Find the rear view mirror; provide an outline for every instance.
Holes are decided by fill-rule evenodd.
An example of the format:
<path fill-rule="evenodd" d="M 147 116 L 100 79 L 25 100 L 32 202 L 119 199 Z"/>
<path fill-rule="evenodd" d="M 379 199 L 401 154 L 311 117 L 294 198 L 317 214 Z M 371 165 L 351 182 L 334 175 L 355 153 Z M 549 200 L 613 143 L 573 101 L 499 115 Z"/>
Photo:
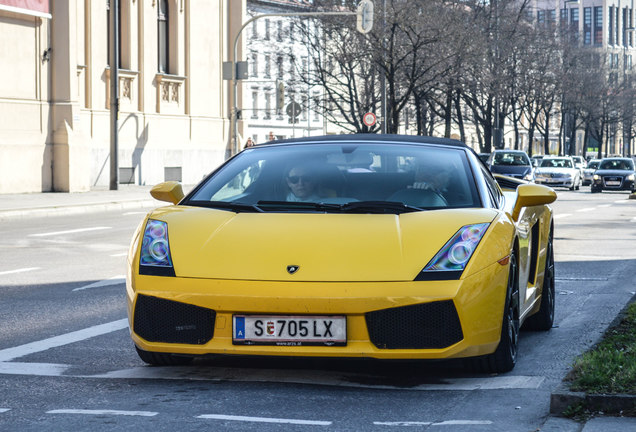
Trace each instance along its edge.
<path fill-rule="evenodd" d="M 557 197 L 556 192 L 552 189 L 546 186 L 535 184 L 524 184 L 517 187 L 517 199 L 513 208 L 512 217 L 514 220 L 518 220 L 519 215 L 522 208 L 527 207 L 549 204 L 555 201 Z"/>
<path fill-rule="evenodd" d="M 170 202 L 176 204 L 183 199 L 184 195 L 181 184 L 175 181 L 167 181 L 154 186 L 150 192 L 151 196 L 156 199 L 162 201 Z"/>

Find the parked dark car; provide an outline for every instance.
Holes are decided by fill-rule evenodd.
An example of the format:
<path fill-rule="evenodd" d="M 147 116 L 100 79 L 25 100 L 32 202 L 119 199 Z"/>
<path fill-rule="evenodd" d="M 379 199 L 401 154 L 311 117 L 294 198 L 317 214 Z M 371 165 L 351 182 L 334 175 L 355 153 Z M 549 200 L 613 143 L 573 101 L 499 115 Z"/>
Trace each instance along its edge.
<path fill-rule="evenodd" d="M 591 193 L 600 192 L 604 190 L 627 190 L 633 193 L 635 190 L 635 170 L 634 161 L 630 158 L 604 158 L 600 163 L 598 168 L 594 174 L 591 186 Z"/>
<path fill-rule="evenodd" d="M 534 170 L 529 157 L 524 151 L 514 150 L 495 150 L 491 155 L 488 161 L 488 167 L 493 174 L 499 174 L 529 181 L 534 181 L 534 176 L 533 174 Z"/>

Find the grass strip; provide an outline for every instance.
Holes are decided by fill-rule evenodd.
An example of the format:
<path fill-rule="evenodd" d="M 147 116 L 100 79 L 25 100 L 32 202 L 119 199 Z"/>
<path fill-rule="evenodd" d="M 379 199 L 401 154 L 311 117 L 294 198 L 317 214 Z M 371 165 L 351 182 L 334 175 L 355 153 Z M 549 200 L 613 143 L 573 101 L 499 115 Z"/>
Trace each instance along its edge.
<path fill-rule="evenodd" d="M 617 325 L 608 329 L 603 338 L 593 349 L 585 353 L 575 360 L 572 371 L 568 375 L 571 390 L 597 394 L 627 394 L 636 395 L 636 303 L 631 303 L 626 309 L 623 317 Z"/>

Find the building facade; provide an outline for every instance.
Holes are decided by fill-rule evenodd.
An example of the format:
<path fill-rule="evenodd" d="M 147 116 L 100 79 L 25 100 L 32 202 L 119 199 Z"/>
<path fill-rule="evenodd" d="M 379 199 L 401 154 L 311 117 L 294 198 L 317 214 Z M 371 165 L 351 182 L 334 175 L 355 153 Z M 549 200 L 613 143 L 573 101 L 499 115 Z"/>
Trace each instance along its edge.
<path fill-rule="evenodd" d="M 118 173 L 119 183 L 153 184 L 168 180 L 178 180 L 188 184 L 197 182 L 226 159 L 229 143 L 229 113 L 232 105 L 227 81 L 223 81 L 222 66 L 232 48 L 231 44 L 245 17 L 245 0 L 8 0 L 0 0 L 0 64 L 7 67 L 0 68 L 0 193 L 55 191 L 83 191 L 109 185 L 110 145 L 110 8 L 113 1 L 119 1 L 119 62 Z"/>

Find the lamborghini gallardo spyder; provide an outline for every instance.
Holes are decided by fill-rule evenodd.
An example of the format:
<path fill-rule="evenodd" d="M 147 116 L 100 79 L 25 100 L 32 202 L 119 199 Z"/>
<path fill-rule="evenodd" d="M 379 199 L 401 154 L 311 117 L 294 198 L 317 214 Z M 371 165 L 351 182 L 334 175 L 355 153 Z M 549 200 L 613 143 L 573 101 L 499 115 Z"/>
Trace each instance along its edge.
<path fill-rule="evenodd" d="M 387 359 L 441 359 L 464 358 L 480 372 L 505 372 L 516 364 L 520 327 L 548 331 L 553 324 L 555 303 L 552 211 L 549 205 L 557 196 L 551 188 L 509 178 L 495 178 L 473 150 L 456 140 L 425 137 L 365 134 L 313 137 L 276 141 L 247 148 L 224 163 L 185 196 L 179 183 L 166 181 L 150 191 L 155 198 L 172 203 L 149 213 L 134 233 L 128 258 L 127 291 L 128 315 L 132 338 L 141 360 L 153 365 L 183 364 L 205 355 L 348 357 Z"/>

